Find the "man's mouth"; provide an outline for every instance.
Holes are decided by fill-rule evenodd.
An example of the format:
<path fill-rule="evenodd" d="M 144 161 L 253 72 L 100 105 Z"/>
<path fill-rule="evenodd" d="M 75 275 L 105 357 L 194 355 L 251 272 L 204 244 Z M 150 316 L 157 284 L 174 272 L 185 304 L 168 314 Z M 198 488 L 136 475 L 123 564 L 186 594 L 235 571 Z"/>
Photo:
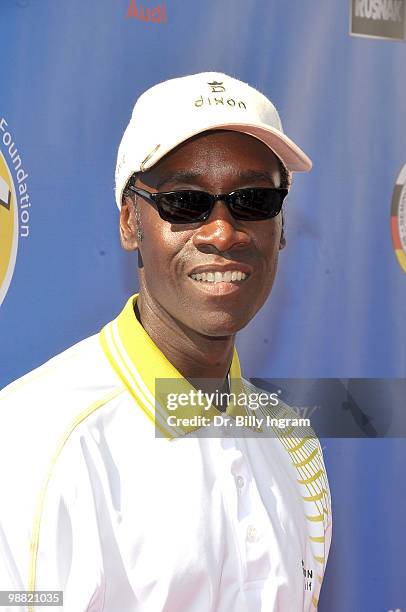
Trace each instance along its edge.
<path fill-rule="evenodd" d="M 214 283 L 219 283 L 224 282 L 228 283 L 233 282 L 233 283 L 240 282 L 246 280 L 249 276 L 249 274 L 237 269 L 233 270 L 228 270 L 224 272 L 214 271 L 210 271 L 198 273 L 194 273 L 190 275 L 192 279 L 199 282 Z"/>

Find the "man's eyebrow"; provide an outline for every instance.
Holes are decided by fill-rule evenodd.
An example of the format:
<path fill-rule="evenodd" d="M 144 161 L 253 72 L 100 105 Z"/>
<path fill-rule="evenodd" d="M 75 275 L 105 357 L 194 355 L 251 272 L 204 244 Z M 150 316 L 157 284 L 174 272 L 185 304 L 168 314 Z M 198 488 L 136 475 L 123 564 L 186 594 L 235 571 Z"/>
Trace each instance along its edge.
<path fill-rule="evenodd" d="M 180 170 L 171 173 L 164 176 L 157 182 L 156 187 L 158 190 L 164 184 L 170 182 L 193 182 L 197 178 L 201 177 L 201 173 L 192 171 L 186 171 Z"/>
<path fill-rule="evenodd" d="M 238 178 L 243 181 L 249 182 L 250 181 L 256 181 L 265 180 L 271 182 L 274 186 L 274 178 L 272 173 L 267 171 L 261 171 L 248 169 L 242 171 L 238 173 Z"/>
<path fill-rule="evenodd" d="M 202 176 L 200 172 L 179 170 L 164 176 L 157 182 L 156 187 L 159 190 L 163 184 L 170 182 L 181 182 L 185 183 L 192 182 L 197 178 Z M 242 170 L 236 173 L 236 178 L 244 182 L 257 181 L 265 180 L 274 185 L 274 179 L 272 173 L 267 171 L 261 171 L 250 169 Z"/>

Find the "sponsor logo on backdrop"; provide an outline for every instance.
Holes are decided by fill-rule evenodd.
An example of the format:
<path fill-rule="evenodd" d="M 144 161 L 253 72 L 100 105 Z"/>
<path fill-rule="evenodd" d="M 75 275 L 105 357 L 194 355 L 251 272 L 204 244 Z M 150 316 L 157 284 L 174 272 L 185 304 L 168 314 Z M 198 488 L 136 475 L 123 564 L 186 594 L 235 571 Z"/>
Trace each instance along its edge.
<path fill-rule="evenodd" d="M 399 174 L 394 188 L 391 207 L 391 231 L 393 247 L 399 263 L 404 272 L 406 272 L 406 163 L 402 168 Z"/>
<path fill-rule="evenodd" d="M 360 36 L 393 40 L 404 40 L 405 34 L 405 0 L 350 0 L 350 34 Z"/>
<path fill-rule="evenodd" d="M 31 204 L 26 181 L 28 174 L 24 168 L 22 159 L 6 120 L 4 117 L 0 117 L 0 305 L 5 298 L 13 276 L 17 254 L 19 238 L 27 238 L 30 234 L 30 210 Z"/>
<path fill-rule="evenodd" d="M 157 23 L 167 23 L 167 11 L 165 3 L 159 4 L 153 7 L 146 7 L 142 6 L 140 2 L 136 2 L 136 0 L 131 0 L 129 6 L 127 13 L 127 18 L 135 18 L 143 21 Z"/>

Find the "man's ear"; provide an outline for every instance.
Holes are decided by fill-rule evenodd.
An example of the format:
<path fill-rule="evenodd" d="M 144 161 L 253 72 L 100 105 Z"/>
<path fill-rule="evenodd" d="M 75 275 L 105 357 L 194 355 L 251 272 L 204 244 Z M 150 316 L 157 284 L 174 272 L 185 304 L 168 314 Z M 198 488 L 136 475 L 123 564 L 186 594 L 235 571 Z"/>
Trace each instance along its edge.
<path fill-rule="evenodd" d="M 282 228 L 280 240 L 279 246 L 279 250 L 282 250 L 286 245 L 286 240 L 284 232 L 284 229 Z"/>
<path fill-rule="evenodd" d="M 283 211 L 282 214 L 282 224 L 280 240 L 279 246 L 279 250 L 282 250 L 286 245 L 286 240 L 284 230 L 284 220 Z"/>
<path fill-rule="evenodd" d="M 135 211 L 135 207 L 136 205 L 133 198 L 129 196 L 124 196 L 120 213 L 120 239 L 123 249 L 130 251 L 135 251 L 138 247 L 138 234 L 139 236 L 137 221 Z"/>

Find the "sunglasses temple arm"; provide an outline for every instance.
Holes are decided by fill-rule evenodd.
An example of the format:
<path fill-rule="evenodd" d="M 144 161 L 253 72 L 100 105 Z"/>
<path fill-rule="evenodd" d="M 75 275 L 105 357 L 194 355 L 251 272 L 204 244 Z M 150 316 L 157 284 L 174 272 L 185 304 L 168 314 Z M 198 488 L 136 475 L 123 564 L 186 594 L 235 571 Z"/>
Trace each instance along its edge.
<path fill-rule="evenodd" d="M 141 197 L 142 197 L 149 202 L 155 203 L 155 197 L 153 197 L 157 194 L 147 192 L 146 190 L 141 189 L 130 186 L 130 188 L 133 192 Z"/>

